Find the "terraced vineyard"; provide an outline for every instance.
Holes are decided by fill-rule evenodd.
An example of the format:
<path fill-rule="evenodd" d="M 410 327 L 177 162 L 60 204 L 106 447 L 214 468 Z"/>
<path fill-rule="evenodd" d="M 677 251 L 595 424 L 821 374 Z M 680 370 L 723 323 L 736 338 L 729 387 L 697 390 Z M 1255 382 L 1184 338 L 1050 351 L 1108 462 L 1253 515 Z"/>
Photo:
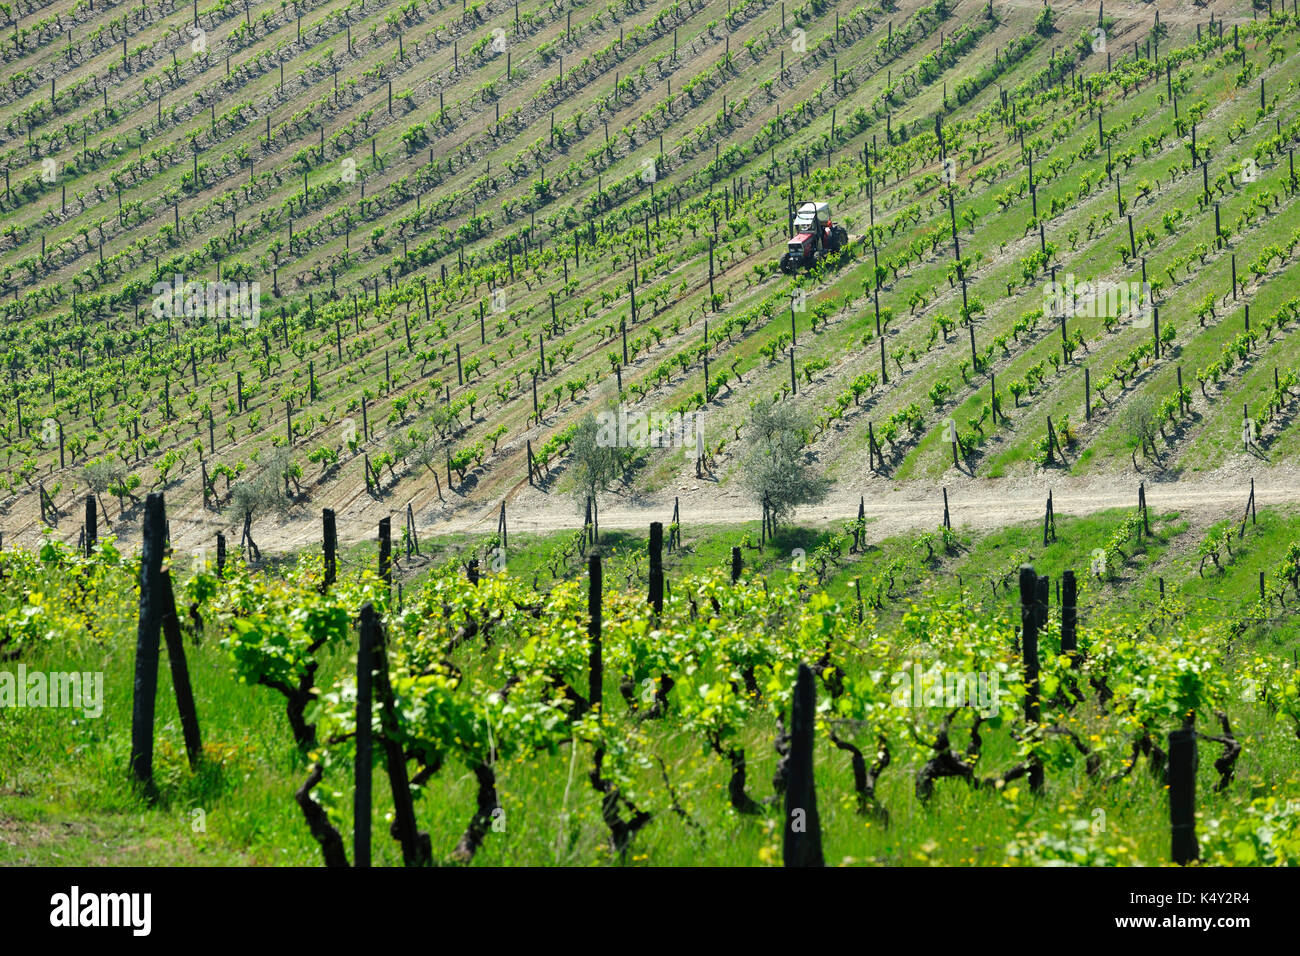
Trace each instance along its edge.
<path fill-rule="evenodd" d="M 1094 8 L 939 2 L 882 6 L 687 3 L 671 5 L 289 5 L 277 10 L 78 6 L 21 17 L 6 45 L 5 346 L 3 521 L 9 540 L 33 540 L 45 524 L 73 541 L 80 498 L 91 488 L 112 501 L 102 518 L 121 530 L 137 524 L 142 491 L 168 491 L 174 543 L 194 548 L 244 524 L 236 488 L 261 476 L 286 488 L 278 509 L 251 516 L 261 542 L 292 547 L 321 505 L 360 521 L 411 507 L 418 527 L 506 497 L 540 509 L 563 483 L 567 443 L 580 416 L 616 403 L 651 411 L 705 412 L 705 472 L 724 487 L 735 481 L 749 402 L 786 393 L 817 416 L 809 447 L 833 479 L 854 483 L 1142 470 L 1168 476 L 1294 457 L 1296 384 L 1294 175 L 1296 18 L 1279 8 L 1266 20 L 1211 6 L 1204 22 L 1111 5 L 1100 20 Z M 854 238 L 847 249 L 793 279 L 775 271 L 792 201 L 824 197 Z M 1043 291 L 1068 277 L 1102 290 L 1144 282 L 1149 294 L 1135 314 L 1097 315 L 1084 285 L 1064 306 Z M 693 467 L 669 454 L 653 457 L 636 485 L 652 497 Z M 245 282 L 242 312 L 207 284 Z"/>

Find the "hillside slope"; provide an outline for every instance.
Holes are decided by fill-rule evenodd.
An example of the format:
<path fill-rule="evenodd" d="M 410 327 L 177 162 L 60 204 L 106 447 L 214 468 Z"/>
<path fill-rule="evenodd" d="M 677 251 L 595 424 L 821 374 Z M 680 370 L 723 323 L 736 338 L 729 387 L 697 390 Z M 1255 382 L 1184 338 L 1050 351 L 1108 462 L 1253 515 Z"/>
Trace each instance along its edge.
<path fill-rule="evenodd" d="M 6 389 L 0 390 L 0 528 L 8 541 L 77 537 L 91 462 L 111 532 L 131 532 L 144 490 L 166 489 L 174 545 L 193 547 L 243 525 L 231 492 L 273 463 L 288 512 L 255 514 L 257 542 L 272 549 L 314 537 L 320 507 L 334 508 L 359 537 L 383 515 L 412 512 L 423 529 L 485 513 L 507 498 L 526 520 L 572 520 L 562 469 L 569 427 L 618 401 L 654 413 L 704 411 L 708 493 L 695 506 L 736 495 L 747 405 L 759 395 L 790 395 L 818 419 L 809 452 L 846 493 L 902 486 L 904 496 L 931 497 L 936 485 L 1010 478 L 1032 498 L 1068 474 L 1117 484 L 1205 475 L 1229 488 L 1255 474 L 1279 490 L 1295 486 L 1271 462 L 1295 460 L 1297 386 L 1295 177 L 1297 18 L 1278 5 L 1271 20 L 1234 1 L 1159 16 L 1148 3 L 1094 4 L 978 3 L 685 2 L 681 3 L 361 3 L 90 5 L 83 0 L 23 13 L 0 51 L 12 78 L 2 91 Z M 792 278 L 777 271 L 792 200 L 823 199 L 855 237 L 847 250 Z M 1126 288 L 1145 281 L 1155 313 L 1059 316 L 1044 291 L 1068 277 Z M 257 315 L 170 314 L 155 300 L 175 280 L 259 283 Z M 694 467 L 677 451 L 652 454 L 627 493 L 660 503 L 695 490 Z M 1045 452 L 1049 416 L 1061 448 Z M 541 463 L 529 489 L 528 453 Z"/>

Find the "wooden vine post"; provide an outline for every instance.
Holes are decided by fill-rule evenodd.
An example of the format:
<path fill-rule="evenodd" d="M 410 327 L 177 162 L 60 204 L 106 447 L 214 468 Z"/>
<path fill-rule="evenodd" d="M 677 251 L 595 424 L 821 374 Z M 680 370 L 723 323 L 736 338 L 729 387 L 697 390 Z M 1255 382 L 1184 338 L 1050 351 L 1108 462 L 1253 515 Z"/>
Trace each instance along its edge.
<path fill-rule="evenodd" d="M 1035 593 L 1035 609 L 1037 616 L 1039 634 L 1046 630 L 1048 623 L 1050 588 L 1049 578 L 1044 575 L 1037 578 Z"/>
<path fill-rule="evenodd" d="M 602 605 L 603 583 L 601 559 L 600 554 L 592 554 L 589 558 L 589 585 L 588 604 L 589 620 L 588 624 L 589 654 L 588 658 L 589 670 L 588 695 L 589 707 L 599 713 L 602 697 L 603 673 L 602 650 Z"/>
<path fill-rule="evenodd" d="M 373 752 L 372 729 L 372 697 L 373 651 L 378 623 L 373 605 L 368 602 L 361 608 L 356 678 L 356 724 L 354 778 L 354 818 L 353 845 L 354 867 L 365 868 L 370 866 Z"/>
<path fill-rule="evenodd" d="M 374 670 L 373 687 L 379 703 L 382 743 L 394 806 L 393 834 L 401 844 L 404 866 L 411 867 L 430 865 L 432 858 L 431 841 L 429 836 L 418 831 L 404 753 L 399 738 L 399 728 L 394 699 L 388 673 L 384 629 L 377 619 L 373 621 L 370 659 Z"/>
<path fill-rule="evenodd" d="M 1171 835 L 1171 856 L 1174 863 L 1184 865 L 1194 862 L 1199 858 L 1199 847 L 1195 830 L 1195 789 L 1198 758 L 1197 754 L 1196 733 L 1189 721 L 1184 727 L 1169 734 L 1169 758 L 1168 771 Z"/>
<path fill-rule="evenodd" d="M 662 611 L 664 594 L 663 587 L 663 568 L 662 563 L 663 529 L 662 522 L 652 522 L 650 526 L 649 555 L 649 603 L 653 606 L 655 615 L 660 615 Z"/>
<path fill-rule="evenodd" d="M 323 535 L 324 571 L 323 590 L 333 585 L 336 579 L 337 565 L 337 537 L 335 512 L 331 509 L 324 509 L 322 513 Z"/>
<path fill-rule="evenodd" d="M 1061 651 L 1071 658 L 1071 666 L 1077 668 L 1080 662 L 1077 653 L 1077 583 L 1074 570 L 1063 570 L 1061 581 Z"/>
<path fill-rule="evenodd" d="M 787 765 L 787 787 L 785 797 L 785 817 L 783 847 L 783 862 L 786 867 L 824 867 L 819 818 L 817 810 L 813 762 L 815 714 L 815 680 L 811 670 L 806 664 L 800 663 L 792 701 L 790 750 Z"/>
<path fill-rule="evenodd" d="M 408 559 L 413 554 L 420 555 L 419 540 L 415 522 L 413 508 L 409 501 L 406 508 L 406 522 L 405 526 L 406 534 L 405 549 Z"/>
<path fill-rule="evenodd" d="M 161 575 L 161 595 L 163 603 L 161 623 L 163 636 L 166 642 L 168 659 L 188 761 L 191 770 L 197 770 L 202 760 L 202 742 L 197 712 L 188 672 L 187 662 L 180 630 L 180 624 L 169 570 L 162 570 Z"/>
<path fill-rule="evenodd" d="M 139 612 L 133 686 L 132 739 L 129 766 L 132 778 L 152 801 L 156 794 L 153 778 L 153 737 L 157 690 L 160 638 L 166 630 L 170 667 L 188 756 L 192 768 L 197 766 L 201 758 L 201 738 L 179 628 L 169 574 L 162 568 L 166 547 L 166 519 L 163 493 L 154 492 L 146 497 L 141 558 Z"/>
<path fill-rule="evenodd" d="M 1254 524 L 1256 523 L 1255 495 L 1255 483 L 1253 478 L 1251 478 L 1250 492 L 1248 500 L 1239 530 L 1239 541 L 1243 538 L 1247 520 Z"/>
<path fill-rule="evenodd" d="M 154 792 L 153 779 L 153 736 L 162 605 L 160 592 L 162 587 L 161 574 L 165 514 L 162 494 L 152 492 L 146 498 L 141 558 L 139 610 L 133 690 L 132 743 L 129 765 L 132 777 L 152 796 Z"/>
<path fill-rule="evenodd" d="M 1025 684 L 1024 712 L 1027 723 L 1036 725 L 1040 719 L 1039 696 L 1039 678 L 1038 638 L 1040 618 L 1038 603 L 1039 579 L 1031 565 L 1022 565 L 1020 570 L 1021 632 L 1022 665 Z M 1029 774 L 1030 789 L 1035 793 L 1042 792 L 1044 781 L 1043 767 L 1037 758 L 1031 758 Z"/>
<path fill-rule="evenodd" d="M 85 553 L 87 557 L 91 557 L 97 542 L 97 509 L 94 494 L 86 495 L 85 506 Z"/>

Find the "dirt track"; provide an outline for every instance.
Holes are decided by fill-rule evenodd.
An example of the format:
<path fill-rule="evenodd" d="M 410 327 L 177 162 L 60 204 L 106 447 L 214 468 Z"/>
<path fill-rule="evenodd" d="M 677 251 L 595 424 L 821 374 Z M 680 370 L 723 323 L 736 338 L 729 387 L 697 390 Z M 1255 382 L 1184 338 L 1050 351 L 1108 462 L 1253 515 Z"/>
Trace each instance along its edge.
<path fill-rule="evenodd" d="M 946 484 L 953 527 L 983 530 L 1042 519 L 1049 489 L 1059 518 L 1136 506 L 1139 481 L 1145 481 L 1148 506 L 1155 511 L 1176 511 L 1197 527 L 1244 514 L 1252 476 L 1256 482 L 1256 508 L 1300 504 L 1300 467 L 1292 464 L 1255 467 L 1238 462 L 1201 477 L 1164 481 L 1132 473 L 1080 477 L 1054 474 L 990 479 L 955 479 Z M 825 503 L 798 509 L 795 520 L 802 526 L 820 526 L 853 518 L 862 499 L 871 541 L 915 530 L 933 530 L 942 522 L 943 486 L 931 481 L 892 482 L 863 470 L 853 478 L 838 483 Z M 690 477 L 679 478 L 654 495 L 640 496 L 612 493 L 602 501 L 599 514 L 601 530 L 645 530 L 651 521 L 670 522 L 675 496 L 680 502 L 680 519 L 688 537 L 693 527 L 757 523 L 760 511 L 735 481 L 723 485 Z M 583 518 L 570 495 L 523 486 L 506 501 L 508 527 L 511 532 L 543 533 L 580 528 Z M 501 498 L 480 505 L 452 494 L 445 503 L 415 501 L 416 526 L 422 538 L 461 533 L 486 536 L 495 533 Z M 262 551 L 277 555 L 320 544 L 320 511 L 309 505 L 298 508 L 290 519 L 264 518 L 254 523 L 254 537 Z M 179 554 L 211 545 L 217 531 L 224 531 L 232 548 L 238 543 L 239 528 L 202 508 L 183 508 L 170 515 L 173 546 Z M 342 545 L 376 539 L 376 501 L 365 496 L 338 512 L 338 532 Z M 133 550 L 139 539 L 139 517 L 133 512 L 120 522 L 114 503 L 112 529 L 125 549 Z M 396 536 L 404 522 L 408 495 L 385 499 Z M 76 544 L 78 525 L 69 519 L 55 535 Z M 5 546 L 36 544 L 36 535 L 5 535 Z"/>
<path fill-rule="evenodd" d="M 1066 478 L 971 480 L 947 486 L 953 526 L 982 530 L 1041 518 L 1050 488 L 1055 510 L 1061 517 L 1136 506 L 1138 479 Z M 885 487 L 882 482 L 863 482 L 862 487 L 839 486 L 826 503 L 798 511 L 800 524 L 818 524 L 852 518 L 861 496 L 872 538 L 939 525 L 943 512 L 942 489 L 931 482 L 906 482 Z M 1243 513 L 1249 494 L 1249 479 L 1218 478 L 1147 484 L 1147 503 L 1152 510 L 1172 510 L 1212 522 Z M 759 520 L 758 508 L 740 492 L 720 491 L 703 481 L 679 487 L 681 521 L 684 526 L 746 523 Z M 582 519 L 567 497 L 554 496 L 547 507 L 546 496 L 530 491 L 507 506 L 509 528 L 523 532 L 543 532 L 579 527 Z M 644 528 L 651 520 L 670 521 L 674 496 L 667 494 L 650 499 L 632 500 L 613 497 L 600 508 L 600 527 L 607 530 Z M 1300 503 L 1300 477 L 1291 469 L 1275 469 L 1257 479 L 1256 506 Z M 433 533 L 493 532 L 499 505 L 463 517 L 430 525 Z"/>

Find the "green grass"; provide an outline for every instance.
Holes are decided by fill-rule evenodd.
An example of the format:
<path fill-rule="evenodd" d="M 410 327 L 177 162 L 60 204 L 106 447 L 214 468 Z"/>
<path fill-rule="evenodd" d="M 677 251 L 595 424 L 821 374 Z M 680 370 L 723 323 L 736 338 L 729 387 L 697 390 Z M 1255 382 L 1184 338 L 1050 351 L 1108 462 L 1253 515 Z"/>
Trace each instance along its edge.
<path fill-rule="evenodd" d="M 147 807 L 127 781 L 133 629 L 124 628 L 73 647 L 44 646 L 22 660 L 31 670 L 102 669 L 107 693 L 103 718 L 91 721 L 56 709 L 14 711 L 0 725 L 0 861 L 6 864 L 311 865 L 319 856 L 291 796 L 306 774 L 275 692 L 234 682 L 230 662 L 211 637 L 186 649 L 206 744 L 203 769 L 190 773 L 165 667 L 158 700 L 156 768 L 159 802 Z M 889 634 L 909 604 L 960 599 L 999 614 L 1015 614 L 1014 584 L 1006 573 L 1025 560 L 1055 580 L 1066 567 L 1079 570 L 1082 629 L 1112 613 L 1139 619 L 1157 598 L 1156 576 L 1165 577 L 1168 599 L 1187 608 L 1179 626 L 1213 628 L 1227 606 L 1248 600 L 1259 569 L 1271 568 L 1282 548 L 1300 534 L 1300 513 L 1262 509 L 1222 572 L 1195 573 L 1194 545 L 1208 529 L 1192 528 L 1178 513 L 1152 514 L 1152 533 L 1113 581 L 1093 584 L 1077 557 L 1103 545 L 1123 515 L 1057 516 L 1057 541 L 1044 548 L 1036 521 L 983 534 L 963 533 L 955 553 L 924 562 L 910 536 L 878 540 L 827 575 L 827 589 L 852 605 L 852 579 L 871 575 L 896 556 L 913 562 L 887 606 L 865 616 Z M 822 742 L 817 755 L 819 802 L 828 861 L 896 865 L 1002 863 L 1009 843 L 1023 844 L 1070 819 L 1105 820 L 1104 842 L 1124 858 L 1159 863 L 1166 853 L 1164 790 L 1140 768 L 1123 784 L 1103 789 L 1076 770 L 1051 770 L 1047 795 L 1036 799 L 1014 784 L 1000 791 L 975 791 L 944 780 L 928 810 L 911 796 L 913 766 L 901 754 L 882 777 L 878 797 L 890 813 L 890 824 L 855 813 L 848 758 Z M 770 802 L 758 817 L 742 818 L 726 807 L 726 767 L 669 718 L 653 728 L 651 753 L 663 762 L 686 819 L 665 811 L 635 840 L 631 863 L 749 865 L 779 862 L 780 804 Z M 505 829 L 490 832 L 477 865 L 591 865 L 611 862 L 596 797 L 567 746 L 555 754 L 497 768 Z M 1200 804 L 1207 819 L 1240 804 L 1248 796 L 1298 792 L 1291 733 L 1249 708 L 1234 717 L 1234 731 L 1246 744 L 1236 783 L 1226 798 L 1210 794 L 1211 774 L 1202 772 Z M 445 858 L 466 824 L 473 805 L 474 779 L 464 768 L 450 766 L 434 777 L 417 802 L 420 826 L 431 834 L 436 857 Z M 664 562 L 670 583 L 689 572 L 726 567 L 741 529 L 701 527 L 687 530 L 685 547 Z M 763 552 L 745 549 L 746 574 L 787 575 L 793 548 L 814 552 L 830 532 L 791 527 Z M 776 759 L 768 720 L 754 718 L 743 732 L 751 796 L 767 797 Z M 509 573 L 548 582 L 547 555 L 559 536 L 512 535 Z M 1248 633 L 1239 646 L 1241 654 L 1290 654 L 1297 642 L 1296 621 L 1292 617 L 1281 626 Z M 397 843 L 383 838 L 387 780 L 378 774 L 375 806 L 376 863 L 399 864 Z M 482 539 L 430 540 L 423 549 L 436 560 L 473 554 Z M 985 747 L 981 773 L 1015 762 L 1010 740 L 994 733 Z M 643 536 L 613 531 L 602 538 L 601 550 L 610 555 L 644 549 Z M 490 664 L 495 649 L 467 649 L 459 662 L 472 673 Z M 371 544 L 344 553 L 341 574 L 351 574 L 374 555 Z M 338 655 L 325 660 L 317 684 L 327 686 L 352 663 Z M 421 571 L 413 566 L 398 572 L 407 587 L 415 587 Z M 350 801 L 340 802 L 340 828 L 350 827 Z M 612 569 L 625 566 L 613 557 L 606 587 L 622 586 Z M 1011 590 L 989 591 L 994 578 L 1011 584 Z M 1077 715 L 1086 727 L 1092 703 Z"/>

